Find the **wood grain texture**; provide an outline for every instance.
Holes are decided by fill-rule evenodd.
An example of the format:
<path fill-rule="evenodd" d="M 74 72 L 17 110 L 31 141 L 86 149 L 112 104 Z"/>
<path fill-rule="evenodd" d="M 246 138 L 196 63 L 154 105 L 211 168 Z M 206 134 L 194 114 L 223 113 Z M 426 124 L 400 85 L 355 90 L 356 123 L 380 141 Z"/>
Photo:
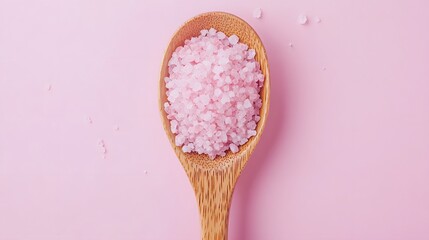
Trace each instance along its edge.
<path fill-rule="evenodd" d="M 228 238 L 228 219 L 230 206 L 233 192 L 236 182 L 261 136 L 267 119 L 270 97 L 270 79 L 268 62 L 266 52 L 262 43 L 259 37 L 252 27 L 243 20 L 236 16 L 228 13 L 220 12 L 210 12 L 196 16 L 185 23 L 173 36 L 165 53 L 161 69 L 159 84 L 159 109 L 161 114 L 163 126 L 171 144 L 175 152 L 186 172 L 195 192 L 199 208 L 201 221 L 202 235 L 202 240 L 223 240 Z M 177 47 L 183 45 L 185 40 L 199 35 L 202 29 L 208 29 L 212 27 L 223 32 L 229 36 L 235 33 L 239 38 L 241 42 L 246 43 L 249 47 L 256 50 L 256 60 L 260 63 L 261 69 L 265 77 L 264 84 L 260 93 L 262 101 L 262 106 L 260 112 L 261 119 L 256 128 L 257 134 L 241 147 L 239 151 L 235 154 L 229 151 L 224 157 L 216 157 L 213 161 L 206 154 L 188 153 L 184 153 L 181 148 L 176 146 L 174 142 L 174 135 L 170 129 L 170 125 L 163 107 L 163 105 L 167 100 L 164 77 L 168 76 L 168 62 Z"/>

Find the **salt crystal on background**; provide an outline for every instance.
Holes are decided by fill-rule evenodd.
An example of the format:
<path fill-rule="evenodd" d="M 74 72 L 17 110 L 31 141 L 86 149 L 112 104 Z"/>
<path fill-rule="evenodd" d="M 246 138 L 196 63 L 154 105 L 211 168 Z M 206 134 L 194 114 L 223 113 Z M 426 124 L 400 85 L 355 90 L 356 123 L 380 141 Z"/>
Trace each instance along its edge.
<path fill-rule="evenodd" d="M 315 18 L 315 22 L 320 23 L 321 21 L 321 19 L 320 18 L 316 16 Z"/>
<path fill-rule="evenodd" d="M 304 25 L 306 24 L 308 20 L 306 15 L 302 14 L 301 13 L 298 17 L 297 21 L 299 24 Z"/>
<path fill-rule="evenodd" d="M 182 148 L 183 153 L 196 152 L 200 154 L 207 154 L 212 159 L 218 156 L 224 156 L 228 150 L 235 153 L 239 151 L 239 146 L 247 142 L 250 137 L 256 135 L 256 123 L 260 120 L 259 111 L 262 105 L 259 92 L 263 84 L 264 78 L 259 65 L 255 59 L 256 51 L 239 42 L 238 36 L 232 35 L 228 37 L 223 33 L 212 28 L 208 30 L 202 30 L 201 35 L 186 41 L 184 46 L 180 46 L 173 52 L 172 57 L 168 63 L 169 71 L 169 76 L 164 79 L 167 89 L 166 93 L 168 102 L 164 103 L 164 109 L 170 122 L 171 131 L 175 136 L 175 144 Z"/>
<path fill-rule="evenodd" d="M 106 158 L 107 149 L 105 144 L 104 139 L 103 141 L 102 139 L 98 141 L 98 146 L 99 152 L 100 152 L 104 155 L 101 157 Z"/>
<path fill-rule="evenodd" d="M 253 17 L 255 18 L 259 18 L 258 19 L 262 17 L 262 12 L 261 8 L 258 8 L 254 9 L 253 13 Z"/>

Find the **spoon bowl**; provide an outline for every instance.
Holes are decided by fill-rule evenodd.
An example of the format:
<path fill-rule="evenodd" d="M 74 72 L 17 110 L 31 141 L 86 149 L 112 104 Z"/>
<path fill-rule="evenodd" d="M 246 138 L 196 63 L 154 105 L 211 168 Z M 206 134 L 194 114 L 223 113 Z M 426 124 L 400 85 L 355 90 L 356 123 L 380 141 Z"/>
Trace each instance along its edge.
<path fill-rule="evenodd" d="M 270 79 L 268 62 L 266 52 L 260 38 L 250 25 L 240 18 L 234 15 L 223 12 L 209 12 L 197 16 L 184 23 L 173 36 L 165 53 L 161 69 L 159 84 L 159 108 L 161 113 L 163 126 L 170 142 L 188 177 L 194 189 L 200 212 L 202 235 L 203 240 L 228 239 L 228 218 L 232 195 L 236 182 L 261 136 L 266 122 L 269 107 L 270 95 Z M 216 30 L 224 32 L 227 36 L 234 34 L 239 37 L 240 42 L 247 44 L 251 48 L 255 49 L 256 53 L 255 59 L 260 64 L 264 79 L 263 87 L 261 89 L 260 94 L 262 101 L 262 106 L 260 110 L 260 120 L 257 125 L 256 130 L 256 135 L 250 138 L 247 143 L 239 147 L 239 151 L 235 153 L 228 151 L 224 157 L 218 156 L 212 161 L 207 154 L 188 153 L 184 153 L 181 148 L 175 145 L 175 136 L 170 129 L 170 124 L 163 106 L 167 99 L 164 78 L 168 76 L 168 62 L 176 48 L 183 45 L 185 40 L 199 35 L 201 30 L 215 28 Z"/>

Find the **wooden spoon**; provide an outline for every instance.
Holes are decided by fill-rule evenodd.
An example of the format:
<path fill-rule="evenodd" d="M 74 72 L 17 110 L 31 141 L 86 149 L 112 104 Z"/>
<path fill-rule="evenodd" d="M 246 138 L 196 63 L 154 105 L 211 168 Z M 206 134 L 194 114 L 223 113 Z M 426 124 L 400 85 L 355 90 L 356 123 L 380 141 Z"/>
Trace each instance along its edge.
<path fill-rule="evenodd" d="M 175 33 L 170 42 L 164 56 L 160 76 L 159 88 L 160 92 L 159 99 L 159 108 L 161 113 L 163 125 L 172 146 L 183 167 L 186 172 L 195 192 L 198 203 L 200 215 L 203 240 L 223 240 L 228 238 L 228 222 L 229 212 L 233 191 L 238 178 L 260 138 L 265 125 L 269 107 L 270 89 L 270 80 L 268 63 L 266 53 L 260 38 L 248 23 L 236 16 L 228 13 L 220 12 L 210 12 L 196 16 L 188 21 Z M 257 134 L 249 140 L 246 144 L 242 145 L 237 153 L 228 152 L 224 157 L 217 157 L 213 160 L 209 159 L 208 155 L 193 153 L 184 153 L 181 148 L 176 146 L 174 141 L 175 137 L 170 128 L 170 124 L 163 106 L 167 99 L 164 77 L 168 76 L 168 62 L 176 48 L 184 44 L 185 40 L 199 35 L 202 29 L 210 29 L 212 27 L 219 31 L 223 32 L 228 36 L 236 34 L 243 43 L 256 50 L 256 60 L 260 63 L 261 69 L 265 77 L 264 84 L 260 93 L 262 101 L 262 106 L 260 112 L 260 120 L 256 128 Z"/>

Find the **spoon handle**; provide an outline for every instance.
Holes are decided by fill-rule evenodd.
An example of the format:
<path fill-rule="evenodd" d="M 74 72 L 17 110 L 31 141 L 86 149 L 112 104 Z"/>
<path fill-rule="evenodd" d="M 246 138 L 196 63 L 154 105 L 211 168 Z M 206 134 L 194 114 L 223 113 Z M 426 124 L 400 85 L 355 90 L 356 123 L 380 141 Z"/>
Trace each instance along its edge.
<path fill-rule="evenodd" d="M 239 174 L 231 166 L 223 169 L 214 169 L 206 170 L 200 169 L 190 174 L 190 179 L 192 183 L 198 203 L 200 215 L 201 225 L 202 240 L 228 240 L 228 227 L 229 211 L 232 199 L 232 195 L 237 178 Z"/>

